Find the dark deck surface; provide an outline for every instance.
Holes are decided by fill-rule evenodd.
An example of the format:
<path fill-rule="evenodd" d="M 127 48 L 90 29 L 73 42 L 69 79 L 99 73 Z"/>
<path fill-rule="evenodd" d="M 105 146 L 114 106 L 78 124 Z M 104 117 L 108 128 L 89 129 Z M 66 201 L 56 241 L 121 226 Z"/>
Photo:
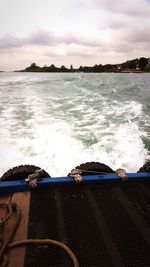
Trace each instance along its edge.
<path fill-rule="evenodd" d="M 95 185 L 85 185 L 79 186 L 75 185 L 53 188 L 44 188 L 31 192 L 28 238 L 41 239 L 45 238 L 54 239 L 63 242 L 69 246 L 75 254 L 79 261 L 81 267 L 92 267 L 113 266 L 120 267 L 124 266 L 129 267 L 150 267 L 150 181 L 121 183 L 121 181 L 116 182 L 105 182 Z M 41 246 L 28 246 L 26 253 L 26 258 L 24 267 L 66 267 L 73 266 L 69 257 L 61 250 L 52 246 Z"/>

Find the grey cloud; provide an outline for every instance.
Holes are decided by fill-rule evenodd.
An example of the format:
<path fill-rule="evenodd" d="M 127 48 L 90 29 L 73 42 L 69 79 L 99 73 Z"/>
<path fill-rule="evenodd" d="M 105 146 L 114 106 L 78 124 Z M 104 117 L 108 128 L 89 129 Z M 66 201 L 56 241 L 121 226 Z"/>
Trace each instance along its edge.
<path fill-rule="evenodd" d="M 120 42 L 120 43 L 113 45 L 111 46 L 113 47 L 111 47 L 114 52 L 126 54 L 134 50 L 134 45 L 132 44 L 130 44 L 126 42 Z"/>
<path fill-rule="evenodd" d="M 52 44 L 51 45 L 56 42 L 56 38 L 57 38 L 53 32 L 47 32 L 42 30 L 38 30 L 40 31 L 37 31 L 31 34 L 30 36 L 23 38 L 26 44 L 37 45 L 48 45 Z"/>
<path fill-rule="evenodd" d="M 123 0 L 125 1 L 121 0 L 91 0 L 91 4 L 96 6 L 97 8 L 102 9 L 103 9 L 112 13 L 117 13 L 128 16 L 134 16 L 149 17 L 150 13 L 150 6 L 147 1 L 143 0 Z"/>
<path fill-rule="evenodd" d="M 68 45 L 73 44 L 80 45 L 98 47 L 96 46 L 100 46 L 104 45 L 102 44 L 96 40 L 87 39 L 82 37 L 71 34 L 68 34 L 64 36 L 60 36 L 56 35 L 52 32 L 48 32 L 41 30 L 38 31 L 33 33 L 28 36 L 20 38 L 14 36 L 10 36 L 6 35 L 6 36 L 0 38 L 0 50 L 5 52 L 6 51 L 13 50 L 17 48 L 19 48 L 31 46 L 54 46 L 60 44 L 64 44 Z"/>
<path fill-rule="evenodd" d="M 8 35 L 0 38 L 0 52 L 5 53 L 18 52 L 20 48 L 20 52 L 27 48 L 27 51 L 32 51 L 33 47 L 35 47 L 35 50 L 40 50 L 43 56 L 52 57 L 64 57 L 62 56 L 88 58 L 97 55 L 110 53 L 112 52 L 120 54 L 121 53 L 126 54 L 132 51 L 136 48 L 139 51 L 150 44 L 150 35 L 148 34 L 150 31 L 150 25 L 146 24 L 145 23 L 143 27 L 138 25 L 130 26 L 130 22 L 119 21 L 112 19 L 108 20 L 107 29 L 110 24 L 111 41 L 106 43 L 96 40 L 81 37 L 81 36 L 70 34 L 63 36 L 59 36 L 52 32 L 48 31 L 39 30 L 27 36 L 21 38 Z M 60 44 L 64 44 L 63 49 L 61 54 L 61 48 L 59 51 L 58 45 L 62 45 Z M 45 46 L 45 49 L 42 47 Z M 41 50 L 38 48 L 39 46 Z"/>
<path fill-rule="evenodd" d="M 49 52 L 45 53 L 45 56 L 52 57 L 60 57 L 58 58 L 63 57 L 82 57 L 82 58 L 86 57 L 90 58 L 88 57 L 93 57 L 93 55 L 94 53 L 89 52 L 85 51 L 81 50 L 83 51 L 77 51 L 73 50 L 75 51 L 66 51 L 62 54 L 61 54 L 57 52 Z"/>
<path fill-rule="evenodd" d="M 0 38 L 0 50 L 7 50 L 11 48 L 13 49 L 14 48 L 18 48 L 23 46 L 22 38 L 21 40 L 20 38 L 8 35 L 7 36 Z"/>
<path fill-rule="evenodd" d="M 150 41 L 150 36 L 149 31 L 150 33 L 150 26 L 149 28 L 145 29 L 147 28 L 139 29 L 131 29 L 133 30 L 129 32 L 128 37 L 127 37 L 129 41 L 136 43 L 149 43 Z"/>
<path fill-rule="evenodd" d="M 60 40 L 62 43 L 69 44 L 74 44 L 88 46 L 92 47 L 103 46 L 103 43 L 97 40 L 87 39 L 89 38 L 83 38 L 83 37 L 71 34 L 68 35 L 63 37 L 62 36 Z"/>
<path fill-rule="evenodd" d="M 121 20 L 123 21 L 119 20 L 114 20 L 112 21 L 108 24 L 111 29 L 117 30 L 124 29 L 128 27 L 129 27 L 129 23 L 125 21 Z"/>
<path fill-rule="evenodd" d="M 127 54 L 133 51 L 137 51 L 138 54 L 145 49 L 145 51 L 146 51 L 150 50 L 148 49 L 150 45 L 150 34 L 149 36 L 150 29 L 150 25 L 143 25 L 143 28 L 142 26 L 134 25 L 135 26 L 125 28 L 121 31 L 112 31 L 112 34 L 113 38 L 111 43 L 110 44 L 109 49 L 114 52 Z"/>
<path fill-rule="evenodd" d="M 120 33 L 120 40 L 123 40 L 129 43 L 134 43 L 132 44 L 141 43 L 150 43 L 150 34 L 149 36 L 150 29 L 150 25 L 144 25 L 142 26 L 141 26 L 134 27 L 127 29 L 122 33 Z"/>
<path fill-rule="evenodd" d="M 95 51 L 91 52 L 93 51 L 88 51 L 83 50 L 79 51 L 66 51 L 66 55 L 68 56 L 75 57 L 88 57 L 88 58 L 93 56 L 94 53 L 95 55 Z"/>
<path fill-rule="evenodd" d="M 107 18 L 107 20 L 99 25 L 98 28 L 98 30 L 114 30 L 118 31 L 123 30 L 130 27 L 130 22 L 124 21 L 125 20 L 116 19 L 116 18 L 114 19 L 110 18 L 112 19 Z"/>

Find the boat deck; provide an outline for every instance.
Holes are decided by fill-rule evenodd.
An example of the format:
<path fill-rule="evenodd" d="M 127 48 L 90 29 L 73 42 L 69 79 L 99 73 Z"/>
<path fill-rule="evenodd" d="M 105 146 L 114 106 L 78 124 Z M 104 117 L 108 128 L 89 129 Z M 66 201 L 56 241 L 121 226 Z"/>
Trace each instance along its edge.
<path fill-rule="evenodd" d="M 150 179 L 136 180 L 134 179 L 123 184 L 120 180 L 106 181 L 102 181 L 98 183 L 78 185 L 74 184 L 51 187 L 38 188 L 28 193 L 21 194 L 28 194 L 29 203 L 29 215 L 27 227 L 27 239 L 54 239 L 64 243 L 73 251 L 77 258 L 81 267 L 99 267 L 103 266 L 126 267 L 150 267 Z M 67 254 L 57 247 L 45 245 L 29 245 L 24 252 L 23 267 L 45 267 L 49 266 L 53 267 L 66 266 L 66 267 L 73 266 L 72 262 Z M 18 249 L 15 249 L 10 252 L 15 255 Z M 17 203 L 21 206 L 21 201 Z M 27 214 L 23 219 L 27 218 Z"/>

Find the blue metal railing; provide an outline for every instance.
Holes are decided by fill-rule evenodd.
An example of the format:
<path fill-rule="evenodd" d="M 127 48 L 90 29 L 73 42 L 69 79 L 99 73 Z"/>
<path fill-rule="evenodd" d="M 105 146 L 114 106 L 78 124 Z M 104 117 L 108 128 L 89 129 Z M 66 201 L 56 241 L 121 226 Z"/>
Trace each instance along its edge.
<path fill-rule="evenodd" d="M 5 194 L 17 192 L 21 192 L 30 191 L 30 188 L 28 184 L 23 180 L 18 180 L 16 181 L 5 181 L 7 182 L 1 181 L 0 184 L 0 194 Z M 40 180 L 39 180 L 38 184 L 36 188 L 52 187 L 68 185 L 68 186 L 71 185 L 76 184 L 76 183 L 73 178 L 69 177 L 59 177 L 53 178 L 44 178 Z M 96 183 L 100 183 L 102 181 L 111 181 L 120 180 L 122 179 L 115 174 L 98 174 L 100 175 L 95 175 L 83 176 L 84 184 Z M 145 180 L 149 180 L 150 182 L 150 171 L 149 173 L 147 172 L 142 173 L 138 172 L 140 173 L 127 173 L 129 181 L 140 180 L 144 179 Z"/>

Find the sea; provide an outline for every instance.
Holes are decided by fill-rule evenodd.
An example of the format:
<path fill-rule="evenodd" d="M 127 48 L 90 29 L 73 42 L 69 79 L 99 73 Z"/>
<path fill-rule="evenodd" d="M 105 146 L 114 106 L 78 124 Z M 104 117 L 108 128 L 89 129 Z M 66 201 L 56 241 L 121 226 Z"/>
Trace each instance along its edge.
<path fill-rule="evenodd" d="M 97 74 L 93 73 L 34 73 L 12 72 L 2 72 L 0 75 L 0 176 L 10 168 L 24 164 L 35 165 L 40 167 L 47 171 L 52 177 L 66 176 L 73 168 L 82 163 L 94 161 L 101 162 L 109 166 L 115 170 L 118 168 L 125 168 L 127 172 L 137 172 L 147 159 L 150 159 L 150 73 L 101 73 Z"/>

